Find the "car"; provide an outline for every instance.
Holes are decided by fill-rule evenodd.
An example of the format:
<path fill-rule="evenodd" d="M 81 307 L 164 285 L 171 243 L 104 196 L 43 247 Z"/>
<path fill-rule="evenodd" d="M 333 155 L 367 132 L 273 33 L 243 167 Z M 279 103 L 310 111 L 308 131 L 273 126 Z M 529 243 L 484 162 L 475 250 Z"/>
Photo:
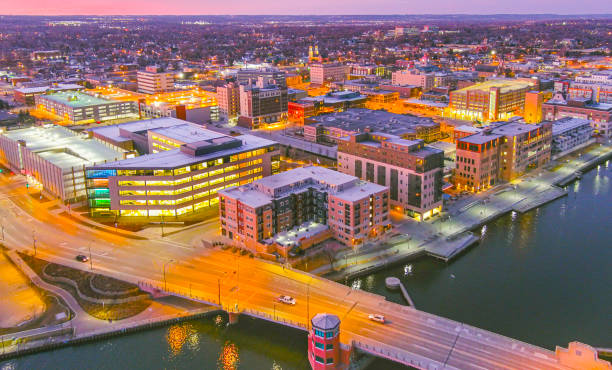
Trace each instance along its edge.
<path fill-rule="evenodd" d="M 279 302 L 291 305 L 295 305 L 296 303 L 296 302 L 295 298 L 288 296 L 282 295 L 278 297 L 278 300 Z"/>
<path fill-rule="evenodd" d="M 76 258 L 77 261 L 84 262 L 86 262 L 90 259 L 87 256 L 83 255 L 77 255 Z"/>
<path fill-rule="evenodd" d="M 385 323 L 385 318 L 383 315 L 379 314 L 369 314 L 368 317 L 370 320 L 382 323 Z"/>

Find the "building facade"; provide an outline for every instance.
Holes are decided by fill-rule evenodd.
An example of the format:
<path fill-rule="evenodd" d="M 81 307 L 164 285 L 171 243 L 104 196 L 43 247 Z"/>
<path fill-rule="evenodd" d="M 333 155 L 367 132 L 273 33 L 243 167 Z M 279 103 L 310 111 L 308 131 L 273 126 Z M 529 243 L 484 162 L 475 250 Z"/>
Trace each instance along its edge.
<path fill-rule="evenodd" d="M 529 169 L 539 167 L 549 162 L 551 158 L 552 140 L 552 124 L 548 122 L 537 124 L 526 124 L 514 122 L 493 125 L 475 134 L 461 138 L 456 141 L 456 167 L 454 177 L 455 186 L 457 190 L 479 192 L 487 189 L 497 184 L 501 181 L 510 181 L 523 174 Z"/>
<path fill-rule="evenodd" d="M 506 120 L 516 115 L 522 115 L 524 111 L 525 99 L 526 93 L 532 88 L 529 82 L 514 80 L 490 80 L 485 82 L 457 90 L 451 92 L 449 106 L 444 115 L 453 118 L 474 121 L 486 122 Z"/>
<path fill-rule="evenodd" d="M 313 237 L 301 225 L 312 223 L 323 225 L 321 232 L 329 230 L 335 239 L 346 245 L 359 245 L 372 236 L 378 235 L 386 229 L 390 223 L 389 215 L 388 188 L 368 182 L 361 181 L 356 177 L 321 167 L 311 166 L 291 170 L 253 182 L 252 184 L 226 190 L 220 192 L 220 218 L 222 235 L 248 248 L 262 252 L 273 253 L 275 244 L 284 244 L 282 238 L 276 237 L 281 233 L 294 230 L 294 233 L 304 233 L 303 237 L 298 236 L 294 246 L 300 249 L 301 239 Z"/>
<path fill-rule="evenodd" d="M 114 119 L 133 118 L 138 118 L 136 104 L 131 101 L 116 101 L 93 96 L 76 91 L 66 92 L 62 91 L 49 94 L 39 95 L 35 96 L 35 101 L 36 109 L 54 115 L 64 123 L 70 125 L 95 123 Z"/>
<path fill-rule="evenodd" d="M 401 86 L 406 85 L 411 85 L 421 87 L 425 91 L 432 89 L 435 85 L 435 73 L 426 73 L 421 71 L 415 70 L 400 70 L 392 73 L 392 85 L 397 85 Z"/>
<path fill-rule="evenodd" d="M 227 188 L 246 184 L 277 172 L 280 166 L 279 149 L 275 142 L 248 135 L 232 137 L 210 131 L 201 135 L 209 134 L 209 138 L 182 144 L 178 148 L 162 150 L 157 153 L 86 168 L 87 191 L 91 216 L 139 217 L 170 220 L 188 217 L 198 217 L 197 213 L 206 216 L 206 211 L 216 211 L 218 202 L 218 192 Z M 150 132 L 151 141 L 162 142 L 171 135 Z"/>
<path fill-rule="evenodd" d="M 542 108 L 544 97 L 544 93 L 537 91 L 528 91 L 525 96 L 524 119 L 526 123 L 538 123 L 542 122 L 543 118 Z"/>
<path fill-rule="evenodd" d="M 137 75 L 138 91 L 139 92 L 147 94 L 152 94 L 169 91 L 174 89 L 174 73 L 170 72 L 162 72 L 157 66 L 149 66 L 143 71 L 138 71 Z"/>
<path fill-rule="evenodd" d="M 345 80 L 348 74 L 350 67 L 339 63 L 311 63 L 310 66 L 310 83 L 317 85 L 322 85 L 335 81 L 341 81 Z"/>
<path fill-rule="evenodd" d="M 378 132 L 353 134 L 338 141 L 338 170 L 365 180 L 389 187 L 391 204 L 395 209 L 415 218 L 422 220 L 440 212 L 442 207 L 442 186 L 444 154 L 442 150 L 426 147 L 422 140 L 406 140 L 399 137 Z"/>
<path fill-rule="evenodd" d="M 592 138 L 593 134 L 593 129 L 591 121 L 584 119 L 568 117 L 552 122 L 552 133 L 553 137 L 552 142 L 552 154 L 555 155 L 561 153 L 568 153 L 589 143 L 593 142 Z"/>
<path fill-rule="evenodd" d="M 240 113 L 240 89 L 238 85 L 234 83 L 229 83 L 225 85 L 217 88 L 217 99 L 219 107 L 219 111 L 221 116 L 227 119 L 232 119 L 237 117 Z"/>
<path fill-rule="evenodd" d="M 58 126 L 49 125 L 41 127 L 34 127 L 10 131 L 0 134 L 0 160 L 16 173 L 20 173 L 29 177 L 28 182 L 32 181 L 40 184 L 43 190 L 48 196 L 59 199 L 66 203 L 76 203 L 86 200 L 85 170 L 86 166 L 124 159 L 133 155 L 133 153 L 98 139 L 84 136 L 68 129 Z"/>
<path fill-rule="evenodd" d="M 554 121 L 567 117 L 591 120 L 595 133 L 605 137 L 612 137 L 612 104 L 600 103 L 594 103 L 589 99 L 566 99 L 562 93 L 556 93 L 552 98 L 543 104 L 543 115 L 545 120 Z"/>
<path fill-rule="evenodd" d="M 288 101 L 287 88 L 281 86 L 263 85 L 261 78 L 256 85 L 247 86 L 243 85 L 240 86 L 240 116 L 238 119 L 238 124 L 243 127 L 255 129 L 268 125 L 286 121 L 288 114 Z"/>

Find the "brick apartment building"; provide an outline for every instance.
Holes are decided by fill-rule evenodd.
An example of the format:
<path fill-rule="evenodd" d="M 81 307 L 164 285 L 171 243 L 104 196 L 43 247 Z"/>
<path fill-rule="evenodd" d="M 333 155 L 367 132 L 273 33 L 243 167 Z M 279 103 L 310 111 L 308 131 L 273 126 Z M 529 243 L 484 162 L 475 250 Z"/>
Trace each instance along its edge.
<path fill-rule="evenodd" d="M 394 135 L 377 132 L 366 132 L 352 135 L 342 138 L 338 142 L 338 170 L 365 180 L 389 187 L 391 203 L 395 208 L 415 218 L 425 219 L 441 211 L 442 203 L 443 151 L 438 149 L 425 146 L 423 140 L 406 140 Z"/>
<path fill-rule="evenodd" d="M 320 234 L 330 235 L 345 245 L 353 245 L 360 244 L 370 237 L 381 233 L 390 223 L 389 214 L 389 191 L 387 187 L 360 180 L 356 177 L 321 167 L 310 166 L 295 169 L 258 180 L 247 186 L 242 186 L 220 191 L 220 218 L 222 235 L 250 249 L 265 253 L 279 252 L 284 255 L 287 250 L 312 245 L 311 239 L 321 240 Z"/>

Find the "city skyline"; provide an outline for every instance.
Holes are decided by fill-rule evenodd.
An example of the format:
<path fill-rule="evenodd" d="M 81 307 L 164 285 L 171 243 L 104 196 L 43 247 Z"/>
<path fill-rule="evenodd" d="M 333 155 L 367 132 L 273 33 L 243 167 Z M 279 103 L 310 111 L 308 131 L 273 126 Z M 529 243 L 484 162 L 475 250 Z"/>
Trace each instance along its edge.
<path fill-rule="evenodd" d="M 137 0 L 127 1 L 111 0 L 107 1 L 95 0 L 86 2 L 68 1 L 61 3 L 50 2 L 46 0 L 37 0 L 26 3 L 10 0 L 0 12 L 4 15 L 172 15 L 334 15 L 377 15 L 400 14 L 412 15 L 425 14 L 488 14 L 583 14 L 612 13 L 612 3 L 599 0 L 587 0 L 580 3 L 566 0 L 561 1 L 545 0 L 535 4 L 526 0 L 518 0 L 510 3 L 498 1 L 493 3 L 483 0 L 472 0 L 460 3 L 454 0 L 438 0 L 416 4 L 400 0 L 384 0 L 374 3 L 364 0 L 351 1 L 341 0 L 330 3 L 320 0 L 316 0 L 305 3 L 281 3 L 266 1 L 233 0 L 222 3 L 207 1 L 202 2 L 194 0 L 178 0 L 171 3 L 159 0 Z"/>

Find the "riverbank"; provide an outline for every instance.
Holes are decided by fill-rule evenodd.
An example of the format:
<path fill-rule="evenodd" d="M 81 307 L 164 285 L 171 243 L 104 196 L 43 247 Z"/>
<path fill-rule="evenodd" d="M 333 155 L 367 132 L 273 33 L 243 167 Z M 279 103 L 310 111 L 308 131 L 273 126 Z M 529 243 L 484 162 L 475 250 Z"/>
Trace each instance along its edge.
<path fill-rule="evenodd" d="M 99 319 L 88 314 L 80 305 L 78 301 L 71 293 L 60 287 L 46 282 L 14 251 L 8 251 L 6 255 L 30 280 L 36 287 L 60 297 L 68 306 L 72 312 L 68 321 L 59 324 L 41 327 L 0 336 L 1 350 L 0 361 L 23 355 L 110 337 L 171 324 L 183 321 L 202 318 L 220 311 L 216 308 L 174 297 L 166 297 L 153 300 L 148 308 L 133 316 L 120 320 L 111 320 Z"/>
<path fill-rule="evenodd" d="M 567 191 L 563 187 L 579 178 L 582 173 L 612 158 L 612 147 L 599 144 L 594 144 L 548 165 L 544 168 L 535 170 L 515 181 L 497 186 L 487 191 L 467 197 L 448 206 L 446 211 L 432 220 L 419 222 L 409 219 L 402 219 L 395 221 L 394 236 L 386 240 L 381 245 L 366 245 L 356 251 L 345 251 L 337 254 L 333 269 L 331 264 L 324 265 L 311 272 L 336 281 L 344 281 L 385 269 L 389 266 L 413 260 L 423 256 L 430 256 L 443 261 L 448 262 L 479 242 L 480 236 L 477 231 L 496 219 L 513 212 L 525 213 L 567 195 Z"/>

